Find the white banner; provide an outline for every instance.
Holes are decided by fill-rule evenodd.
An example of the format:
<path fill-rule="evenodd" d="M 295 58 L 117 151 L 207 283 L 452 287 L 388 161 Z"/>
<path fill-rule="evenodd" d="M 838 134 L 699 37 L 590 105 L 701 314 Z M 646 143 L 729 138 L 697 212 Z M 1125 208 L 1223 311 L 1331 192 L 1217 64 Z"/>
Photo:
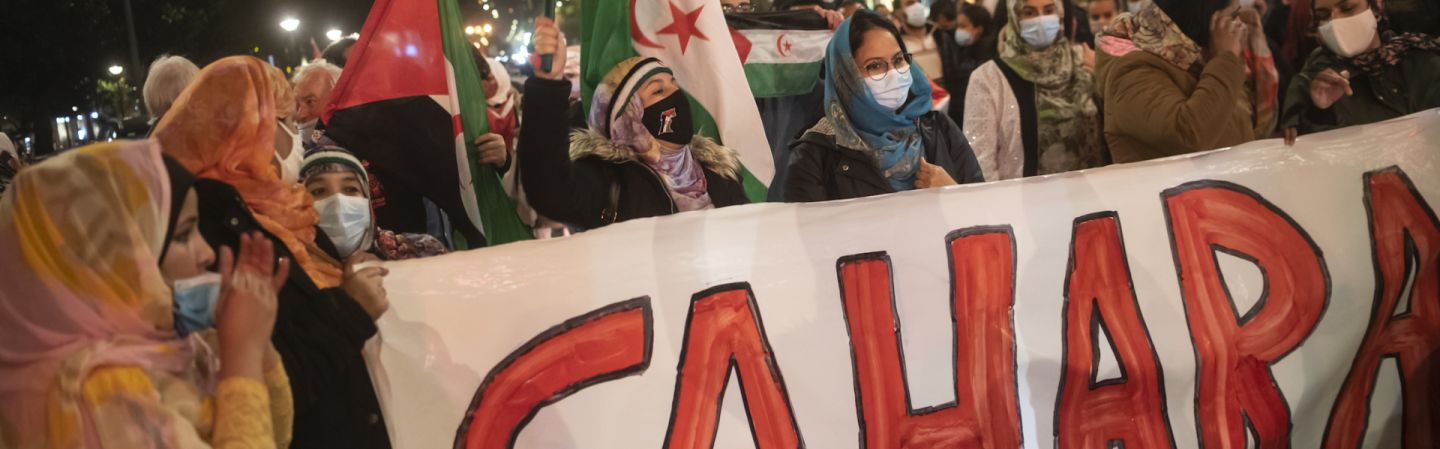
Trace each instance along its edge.
<path fill-rule="evenodd" d="M 1390 122 L 1304 137 L 1292 148 L 1273 140 L 1197 155 L 1052 176 L 821 204 L 764 204 L 629 222 L 559 240 L 527 242 L 425 260 L 388 264 L 391 310 L 382 319 L 373 369 L 395 448 L 979 448 L 1440 448 L 1440 226 L 1433 211 L 1440 194 L 1440 115 L 1432 111 Z"/>

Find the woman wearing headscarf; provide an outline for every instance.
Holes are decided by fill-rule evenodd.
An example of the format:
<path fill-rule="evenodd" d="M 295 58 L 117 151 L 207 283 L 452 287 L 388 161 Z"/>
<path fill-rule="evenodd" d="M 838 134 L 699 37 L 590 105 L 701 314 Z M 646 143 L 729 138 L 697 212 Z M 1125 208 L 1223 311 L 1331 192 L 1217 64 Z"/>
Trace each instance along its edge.
<path fill-rule="evenodd" d="M 389 448 L 389 438 L 360 348 L 376 332 L 374 321 L 389 307 L 382 285 L 383 267 L 351 268 L 365 259 L 355 257 L 342 264 L 324 253 L 316 244 L 318 218 L 311 195 L 299 184 L 283 181 L 272 160 L 282 126 L 276 112 L 294 109 L 287 103 L 289 84 L 274 68 L 251 56 L 223 58 L 206 67 L 160 122 L 154 135 L 166 152 L 202 179 L 195 186 L 200 199 L 200 231 L 212 245 L 234 245 L 242 235 L 259 231 L 275 244 L 277 253 L 296 262 L 279 296 L 279 317 L 272 337 L 291 379 L 296 405 L 296 425 L 292 448 L 333 447 L 360 448 Z"/>
<path fill-rule="evenodd" d="M 1011 0 L 1008 22 L 1000 32 L 998 58 L 982 66 L 972 74 L 966 98 L 964 128 L 987 179 L 993 181 L 1057 173 L 1099 166 L 1103 163 L 1103 146 L 1099 136 L 1097 107 L 1092 97 L 1092 75 L 1085 67 L 1085 49 L 1072 43 L 1061 31 L 1066 11 L 1059 0 Z"/>
<path fill-rule="evenodd" d="M 379 228 L 374 218 L 370 197 L 369 176 L 361 161 L 346 149 L 327 145 L 307 155 L 302 171 L 302 184 L 316 200 L 315 207 L 319 215 L 319 228 L 327 236 L 331 246 L 321 248 L 338 259 L 345 259 L 359 253 L 374 253 L 383 260 L 404 260 L 442 255 L 449 252 L 442 242 L 428 234 L 397 233 Z"/>
<path fill-rule="evenodd" d="M 969 82 L 973 72 L 981 66 L 997 57 L 999 28 L 993 25 L 992 16 L 984 7 L 971 3 L 955 2 L 956 15 L 953 19 L 956 27 L 953 31 L 937 32 L 936 40 L 939 46 L 944 74 L 941 86 L 953 96 L 947 113 L 957 124 L 964 121 L 964 105 Z"/>
<path fill-rule="evenodd" d="M 784 198 L 790 202 L 810 202 L 855 198 L 962 183 L 983 182 L 977 162 L 958 126 L 943 113 L 932 111 L 930 86 L 921 67 L 912 63 L 896 27 L 884 18 L 868 11 L 858 11 L 838 27 L 827 48 L 825 83 L 825 116 L 793 145 Z"/>
<path fill-rule="evenodd" d="M 164 161 L 157 145 L 146 141 L 102 143 L 67 152 L 21 172 L 0 204 L 0 306 L 0 392 L 0 446 L 11 448 L 285 448 L 291 424 L 290 393 L 287 379 L 270 346 L 269 335 L 276 316 L 276 288 L 285 281 L 289 263 L 282 259 L 277 265 L 269 246 L 256 236 L 242 238 L 237 257 L 227 248 L 221 251 L 218 274 L 207 270 L 217 257 L 196 230 L 197 209 L 192 176 L 173 161 Z"/>
<path fill-rule="evenodd" d="M 1274 66 L 1262 30 L 1249 31 L 1234 0 L 1161 0 L 1116 18 L 1100 38 L 1097 68 L 1099 92 L 1106 104 L 1105 133 L 1115 163 L 1134 162 L 1237 145 L 1267 136 L 1272 128 L 1275 92 L 1278 88 Z"/>
<path fill-rule="evenodd" d="M 740 163 L 736 152 L 696 133 L 687 96 L 670 69 L 656 59 L 636 57 L 617 63 L 595 89 L 589 119 L 590 129 L 567 133 L 566 120 L 530 120 L 522 127 L 517 154 L 523 188 L 533 208 L 547 218 L 592 229 L 622 221 L 749 203 L 739 180 Z M 568 107 L 569 81 L 564 78 L 564 65 L 556 63 L 549 72 L 539 71 L 526 82 L 526 99 L 522 107 L 525 117 L 563 117 Z M 538 67 L 540 55 L 554 55 L 554 61 L 565 61 L 565 40 L 551 20 L 537 17 L 532 64 Z"/>
<path fill-rule="evenodd" d="M 1440 37 L 1411 33 L 1393 33 L 1382 26 L 1380 10 L 1372 0 L 1314 0 L 1314 16 L 1323 47 L 1311 54 L 1304 67 L 1291 83 L 1282 118 L 1282 126 L 1286 131 L 1287 143 L 1293 143 L 1295 136 L 1342 127 L 1376 122 L 1440 106 Z"/>

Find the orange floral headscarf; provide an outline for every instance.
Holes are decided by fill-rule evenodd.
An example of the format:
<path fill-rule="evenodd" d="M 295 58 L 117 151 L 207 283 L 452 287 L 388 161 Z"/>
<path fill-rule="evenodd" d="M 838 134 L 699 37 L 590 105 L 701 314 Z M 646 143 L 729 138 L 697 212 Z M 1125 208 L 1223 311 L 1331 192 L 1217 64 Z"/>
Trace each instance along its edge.
<path fill-rule="evenodd" d="M 313 206 L 314 199 L 300 184 L 286 185 L 273 165 L 277 118 L 288 116 L 294 107 L 294 95 L 283 75 L 277 69 L 253 57 L 235 56 L 221 59 L 205 67 L 157 125 L 153 137 L 159 141 L 165 153 L 174 158 L 199 177 L 222 181 L 236 188 L 260 224 L 284 243 L 298 263 L 318 286 L 326 288 L 340 285 L 341 270 L 335 262 L 317 251 L 312 253 L 318 216 Z"/>

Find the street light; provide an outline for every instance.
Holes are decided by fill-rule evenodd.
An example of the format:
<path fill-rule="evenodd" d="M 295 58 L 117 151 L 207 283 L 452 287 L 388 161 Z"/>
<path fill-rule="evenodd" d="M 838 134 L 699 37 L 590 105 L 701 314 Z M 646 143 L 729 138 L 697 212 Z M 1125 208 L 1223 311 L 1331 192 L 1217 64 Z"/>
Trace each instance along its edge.
<path fill-rule="evenodd" d="M 122 66 L 118 65 L 113 65 L 108 68 L 108 70 L 111 75 L 117 76 L 122 74 L 124 70 Z"/>
<path fill-rule="evenodd" d="M 489 34 L 493 32 L 493 28 L 491 24 L 487 23 L 485 24 L 484 24 L 482 28 L 484 34 Z"/>
<path fill-rule="evenodd" d="M 475 34 L 475 27 L 473 26 L 466 26 L 463 32 L 467 35 L 471 35 Z"/>
<path fill-rule="evenodd" d="M 279 24 L 282 29 L 288 32 L 292 32 L 298 29 L 300 25 L 300 21 L 293 17 L 288 17 L 283 19 Z"/>
<path fill-rule="evenodd" d="M 337 41 L 343 38 L 343 33 L 341 30 L 332 28 L 326 32 L 325 36 L 332 42 Z"/>

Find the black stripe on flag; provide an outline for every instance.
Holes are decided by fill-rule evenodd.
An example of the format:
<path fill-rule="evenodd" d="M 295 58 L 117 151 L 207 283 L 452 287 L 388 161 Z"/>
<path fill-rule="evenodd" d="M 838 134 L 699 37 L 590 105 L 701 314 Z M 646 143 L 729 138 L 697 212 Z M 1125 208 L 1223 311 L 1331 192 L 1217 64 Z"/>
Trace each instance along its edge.
<path fill-rule="evenodd" d="M 470 222 L 460 195 L 459 171 L 455 153 L 455 134 L 451 114 L 430 97 L 416 96 L 371 102 L 335 111 L 326 126 L 326 135 L 375 167 L 383 167 L 386 183 L 399 183 L 398 189 L 416 192 L 427 198 L 448 214 L 452 224 L 465 238 L 470 248 L 485 246 L 485 239 L 477 224 Z"/>

